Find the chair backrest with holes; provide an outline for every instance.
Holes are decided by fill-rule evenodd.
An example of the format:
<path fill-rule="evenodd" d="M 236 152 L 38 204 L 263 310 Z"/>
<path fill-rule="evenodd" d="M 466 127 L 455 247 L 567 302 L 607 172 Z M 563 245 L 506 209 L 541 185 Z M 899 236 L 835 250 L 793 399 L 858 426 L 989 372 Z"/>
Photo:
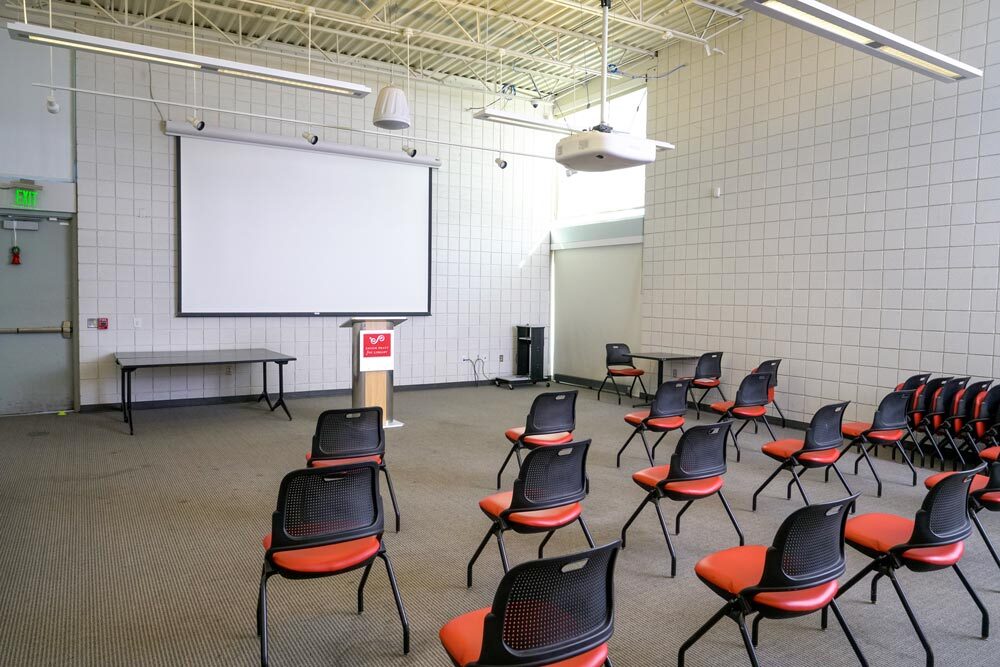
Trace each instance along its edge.
<path fill-rule="evenodd" d="M 769 402 L 768 391 L 768 387 L 770 380 L 770 374 L 764 373 L 753 373 L 748 375 L 742 380 L 736 395 L 733 407 L 764 406 Z"/>
<path fill-rule="evenodd" d="M 565 391 L 542 393 L 535 397 L 526 421 L 525 435 L 536 435 L 575 431 L 575 404 L 578 394 L 576 390 Z"/>
<path fill-rule="evenodd" d="M 872 431 L 893 430 L 902 429 L 907 426 L 907 412 L 912 392 L 908 391 L 894 391 L 885 396 L 880 403 L 875 413 L 872 424 Z"/>
<path fill-rule="evenodd" d="M 755 594 L 758 590 L 790 590 L 813 587 L 835 580 L 845 572 L 846 566 L 844 536 L 848 511 L 860 494 L 856 494 L 849 497 L 831 502 L 815 504 L 796 510 L 783 521 L 766 553 L 763 573 L 759 584 L 743 592 L 744 596 Z"/>
<path fill-rule="evenodd" d="M 690 380 L 685 379 L 681 380 L 669 380 L 663 383 L 658 389 L 651 405 L 649 418 L 669 417 L 685 415 L 687 408 L 687 394 L 690 384 Z"/>
<path fill-rule="evenodd" d="M 295 470 L 285 475 L 280 486 L 276 510 L 272 516 L 272 541 L 269 553 L 287 549 L 320 546 L 358 539 L 374 535 L 381 535 L 383 531 L 383 514 L 377 479 L 378 467 L 375 463 L 367 462 L 352 465 Z"/>
<path fill-rule="evenodd" d="M 382 407 L 375 407 L 327 410 L 319 416 L 312 442 L 312 459 L 336 459 L 385 454 L 385 444 Z"/>
<path fill-rule="evenodd" d="M 726 474 L 726 442 L 732 422 L 727 421 L 719 423 L 693 426 L 681 436 L 672 455 L 667 476 L 661 483 L 661 487 L 677 481 L 704 479 Z"/>
<path fill-rule="evenodd" d="M 964 389 L 970 377 L 961 377 L 959 378 L 952 378 L 943 385 L 935 398 L 933 408 L 933 412 L 939 413 L 945 416 L 953 415 L 955 408 L 955 399 L 959 392 Z"/>
<path fill-rule="evenodd" d="M 1000 508 L 1000 477 L 1000 461 L 996 461 L 988 464 L 987 474 L 988 480 L 985 487 L 971 493 L 976 500 L 987 494 L 991 494 L 990 501 L 987 506 L 995 511 Z"/>
<path fill-rule="evenodd" d="M 617 542 L 574 554 L 526 562 L 512 568 L 502 579 L 484 623 L 483 645 L 476 666 L 551 665 L 585 653 L 608 642 L 613 633 L 614 607 L 614 569 L 621 542 Z"/>
<path fill-rule="evenodd" d="M 985 463 L 973 469 L 957 472 L 946 477 L 938 483 L 926 494 L 921 507 L 916 514 L 913 532 L 907 543 L 894 547 L 892 551 L 898 553 L 911 548 L 929 546 L 942 546 L 956 543 L 968 537 L 972 528 L 968 509 L 969 491 L 973 478 L 985 470 Z"/>
<path fill-rule="evenodd" d="M 975 418 L 986 420 L 983 422 L 976 422 L 975 427 L 976 436 L 981 437 L 985 435 L 987 429 L 996 423 L 1000 417 L 1000 383 L 990 388 L 985 394 L 980 397 L 975 413 Z"/>
<path fill-rule="evenodd" d="M 771 376 L 769 384 L 769 389 L 772 390 L 778 385 L 778 368 L 782 360 L 780 359 L 773 359 L 761 362 L 756 369 L 754 369 L 753 373 L 767 373 Z"/>
<path fill-rule="evenodd" d="M 590 440 L 583 440 L 566 444 L 541 447 L 530 451 L 523 461 L 517 478 L 514 483 L 512 501 L 507 513 L 559 507 L 583 500 L 586 496 L 586 461 Z"/>
<path fill-rule="evenodd" d="M 992 384 L 992 380 L 987 380 L 983 381 L 978 381 L 967 385 L 956 397 L 956 402 L 953 414 L 955 418 L 952 427 L 956 433 L 961 430 L 967 420 L 974 418 L 976 416 L 978 408 L 986 396 L 989 385 Z"/>
<path fill-rule="evenodd" d="M 951 377 L 939 377 L 928 380 L 917 398 L 917 404 L 914 410 L 921 413 L 926 413 L 933 410 L 934 402 L 940 390 L 945 383 L 952 379 Z"/>
<path fill-rule="evenodd" d="M 634 363 L 631 356 L 629 346 L 624 343 L 608 343 L 606 346 L 606 366 L 623 366 L 634 367 Z"/>
<path fill-rule="evenodd" d="M 825 450 L 843 445 L 842 424 L 846 409 L 850 401 L 822 406 L 814 415 L 806 432 L 804 440 L 804 450 Z"/>
<path fill-rule="evenodd" d="M 905 390 L 909 390 L 914 392 L 911 403 L 910 410 L 916 410 L 920 396 L 923 392 L 924 387 L 928 381 L 931 374 L 927 373 L 923 373 L 911 376 L 901 383 L 895 389 L 896 391 Z"/>
<path fill-rule="evenodd" d="M 717 379 L 721 377 L 721 359 L 724 352 L 709 352 L 703 354 L 699 357 L 693 377 L 696 379 Z"/>

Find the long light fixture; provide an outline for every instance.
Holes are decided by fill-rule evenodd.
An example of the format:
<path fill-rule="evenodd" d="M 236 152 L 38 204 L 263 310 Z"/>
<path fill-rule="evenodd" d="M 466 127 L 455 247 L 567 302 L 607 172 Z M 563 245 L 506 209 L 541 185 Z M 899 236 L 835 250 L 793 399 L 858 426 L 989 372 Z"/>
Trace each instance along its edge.
<path fill-rule="evenodd" d="M 895 64 L 944 82 L 951 82 L 983 76 L 983 71 L 920 45 L 814 0 L 741 0 L 741 4 L 756 11 Z"/>
<path fill-rule="evenodd" d="M 214 58 L 154 47 L 123 41 L 103 38 L 56 29 L 22 23 L 8 23 L 6 28 L 13 39 L 127 58 L 230 76 L 284 85 L 333 94 L 361 98 L 372 92 L 369 87 L 359 84 Z"/>
<path fill-rule="evenodd" d="M 528 116 L 497 109 L 483 109 L 473 115 L 473 119 L 499 123 L 529 129 L 541 130 L 566 135 L 572 134 L 574 130 L 559 122 L 545 119 Z"/>

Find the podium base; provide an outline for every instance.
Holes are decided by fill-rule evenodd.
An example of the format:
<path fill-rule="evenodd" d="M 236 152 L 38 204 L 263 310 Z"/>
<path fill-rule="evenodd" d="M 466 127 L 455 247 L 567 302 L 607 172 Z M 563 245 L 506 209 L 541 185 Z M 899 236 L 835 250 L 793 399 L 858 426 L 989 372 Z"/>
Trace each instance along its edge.
<path fill-rule="evenodd" d="M 388 429 L 391 428 L 398 428 L 404 426 L 403 422 L 394 419 L 389 421 L 384 424 L 384 428 Z"/>

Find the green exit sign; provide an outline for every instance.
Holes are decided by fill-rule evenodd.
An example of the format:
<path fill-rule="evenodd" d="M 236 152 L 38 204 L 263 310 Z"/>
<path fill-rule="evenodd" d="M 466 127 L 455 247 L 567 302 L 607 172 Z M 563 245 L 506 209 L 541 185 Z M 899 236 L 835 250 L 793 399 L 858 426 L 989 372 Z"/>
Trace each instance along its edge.
<path fill-rule="evenodd" d="M 37 191 L 21 188 L 16 188 L 14 195 L 14 205 L 18 207 L 27 208 L 37 208 Z"/>

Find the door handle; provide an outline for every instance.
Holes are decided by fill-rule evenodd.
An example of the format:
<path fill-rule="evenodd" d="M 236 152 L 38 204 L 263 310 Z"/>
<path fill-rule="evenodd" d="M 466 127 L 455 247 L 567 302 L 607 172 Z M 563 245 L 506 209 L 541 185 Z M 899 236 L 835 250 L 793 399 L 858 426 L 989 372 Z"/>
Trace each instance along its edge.
<path fill-rule="evenodd" d="M 0 334 L 27 334 L 56 333 L 61 334 L 63 338 L 69 339 L 72 338 L 73 329 L 71 321 L 63 321 L 60 326 L 18 327 L 0 328 Z"/>

